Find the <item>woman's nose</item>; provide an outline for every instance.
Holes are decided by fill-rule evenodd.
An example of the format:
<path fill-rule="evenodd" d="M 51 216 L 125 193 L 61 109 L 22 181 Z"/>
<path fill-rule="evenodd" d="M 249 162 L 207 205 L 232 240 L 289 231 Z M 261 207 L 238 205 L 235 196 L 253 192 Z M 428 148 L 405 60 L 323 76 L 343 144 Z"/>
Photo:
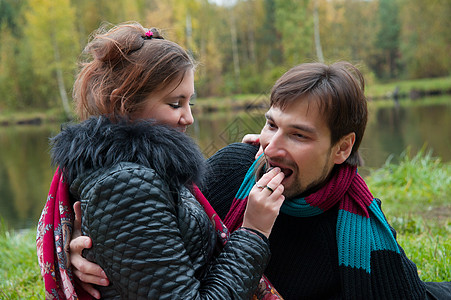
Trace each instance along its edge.
<path fill-rule="evenodd" d="M 184 126 L 188 126 L 192 124 L 194 121 L 194 119 L 191 111 L 191 107 L 189 105 L 188 107 L 183 109 L 183 112 L 180 119 L 180 124 Z"/>

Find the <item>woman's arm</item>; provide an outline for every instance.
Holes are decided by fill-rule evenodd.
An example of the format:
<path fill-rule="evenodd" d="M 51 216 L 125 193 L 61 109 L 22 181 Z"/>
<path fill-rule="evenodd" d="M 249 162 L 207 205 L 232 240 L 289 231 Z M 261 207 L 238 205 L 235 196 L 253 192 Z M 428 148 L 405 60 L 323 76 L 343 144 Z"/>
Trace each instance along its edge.
<path fill-rule="evenodd" d="M 239 230 L 233 234 L 220 255 L 213 263 L 203 282 L 195 278 L 192 262 L 186 250 L 178 225 L 176 206 L 164 182 L 156 176 L 149 178 L 149 169 L 123 169 L 101 179 L 82 193 L 81 199 L 92 199 L 88 202 L 82 202 L 82 210 L 87 213 L 83 217 L 83 230 L 90 235 L 95 245 L 88 255 L 101 265 L 116 289 L 124 299 L 151 296 L 157 298 L 170 298 L 176 295 L 183 299 L 243 299 L 251 296 L 255 289 L 269 259 L 269 248 L 266 240 L 249 230 Z M 113 193 L 109 187 L 114 187 Z"/>

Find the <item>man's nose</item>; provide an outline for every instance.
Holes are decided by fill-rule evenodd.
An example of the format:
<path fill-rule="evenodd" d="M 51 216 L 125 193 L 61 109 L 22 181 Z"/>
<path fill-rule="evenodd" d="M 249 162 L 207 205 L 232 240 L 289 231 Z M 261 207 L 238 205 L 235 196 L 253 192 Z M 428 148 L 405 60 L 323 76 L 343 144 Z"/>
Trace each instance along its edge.
<path fill-rule="evenodd" d="M 278 132 L 273 135 L 264 149 L 264 153 L 269 157 L 284 157 L 286 154 L 286 149 L 285 142 L 283 136 L 280 132 Z"/>

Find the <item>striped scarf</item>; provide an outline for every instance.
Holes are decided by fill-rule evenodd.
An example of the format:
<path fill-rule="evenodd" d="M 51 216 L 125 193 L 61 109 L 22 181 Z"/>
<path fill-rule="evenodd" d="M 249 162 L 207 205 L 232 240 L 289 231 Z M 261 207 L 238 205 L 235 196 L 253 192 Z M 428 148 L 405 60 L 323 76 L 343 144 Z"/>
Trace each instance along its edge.
<path fill-rule="evenodd" d="M 297 217 L 308 217 L 317 215 L 337 205 L 339 208 L 336 229 L 336 237 L 338 249 L 338 259 L 343 298 L 348 299 L 376 299 L 381 295 L 392 294 L 386 289 L 393 289 L 393 298 L 404 295 L 412 297 L 410 285 L 397 242 L 377 202 L 373 197 L 363 179 L 357 172 L 357 168 L 344 164 L 339 166 L 330 181 L 319 190 L 303 198 L 286 200 L 280 209 L 282 213 Z M 248 171 L 242 184 L 236 195 L 229 212 L 224 220 L 225 225 L 232 231 L 241 226 L 249 192 L 255 183 L 255 173 L 259 160 L 256 160 Z M 387 280 L 384 276 L 390 276 L 389 281 L 390 286 L 386 286 Z M 382 288 L 386 291 L 377 291 Z"/>

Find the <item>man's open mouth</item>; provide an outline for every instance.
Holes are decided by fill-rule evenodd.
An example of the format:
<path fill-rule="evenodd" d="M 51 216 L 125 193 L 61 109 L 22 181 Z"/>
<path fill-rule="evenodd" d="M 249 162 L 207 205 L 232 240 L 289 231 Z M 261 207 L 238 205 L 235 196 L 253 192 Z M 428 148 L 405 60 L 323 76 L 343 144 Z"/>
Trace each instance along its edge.
<path fill-rule="evenodd" d="M 276 163 L 269 162 L 268 165 L 266 172 L 267 172 L 273 168 L 275 167 L 279 167 L 284 174 L 286 179 L 293 174 L 293 170 L 290 168 L 280 165 Z"/>

